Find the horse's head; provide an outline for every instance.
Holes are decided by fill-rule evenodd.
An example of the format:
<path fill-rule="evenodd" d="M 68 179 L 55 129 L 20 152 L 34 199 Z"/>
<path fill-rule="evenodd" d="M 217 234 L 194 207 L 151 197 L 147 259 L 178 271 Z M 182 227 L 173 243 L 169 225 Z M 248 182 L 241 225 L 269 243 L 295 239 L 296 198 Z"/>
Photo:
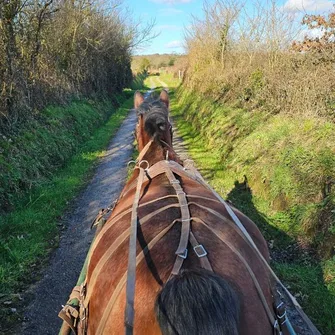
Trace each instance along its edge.
<path fill-rule="evenodd" d="M 158 99 L 150 99 L 144 100 L 143 96 L 140 92 L 136 92 L 134 98 L 134 106 L 136 110 L 138 118 L 138 122 L 136 128 L 136 140 L 137 138 L 139 152 L 141 152 L 147 143 L 152 140 L 156 142 L 165 143 L 172 147 L 172 129 L 169 119 L 169 98 L 168 93 L 163 89 Z"/>

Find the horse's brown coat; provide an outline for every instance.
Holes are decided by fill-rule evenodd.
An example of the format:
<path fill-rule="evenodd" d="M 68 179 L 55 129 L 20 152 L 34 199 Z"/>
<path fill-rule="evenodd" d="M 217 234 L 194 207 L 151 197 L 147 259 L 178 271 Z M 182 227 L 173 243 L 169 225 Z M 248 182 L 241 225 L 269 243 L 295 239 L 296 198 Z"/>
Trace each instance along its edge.
<path fill-rule="evenodd" d="M 133 202 L 135 189 L 133 187 L 119 202 L 105 226 L 100 233 L 101 237 L 93 250 L 88 268 L 87 287 L 91 295 L 89 303 L 89 311 L 88 334 L 96 334 L 99 322 L 114 291 L 120 280 L 127 270 L 129 236 L 119 247 L 102 268 L 95 286 L 89 286 L 93 270 L 106 251 L 122 233 L 130 227 L 130 219 L 131 213 L 127 214 L 110 227 L 110 223 L 114 217 L 131 207 Z M 239 294 L 241 303 L 240 334 L 273 334 L 272 328 L 248 271 L 235 254 L 225 244 L 203 225 L 192 221 L 192 230 L 200 244 L 204 245 L 214 272 L 225 278 L 236 290 Z M 162 284 L 168 280 L 175 260 L 175 253 L 180 239 L 180 223 L 177 222 L 174 226 L 154 247 L 137 268 L 135 303 L 135 323 L 134 334 L 152 335 L 161 333 L 154 314 L 154 302 Z M 237 233 L 232 227 L 233 223 L 223 204 L 213 201 L 189 197 L 191 216 L 200 218 L 217 231 L 239 251 L 253 270 L 270 306 L 272 305 L 270 278 L 268 271 L 256 255 L 255 251 Z M 161 213 L 142 225 L 138 231 L 137 254 L 161 231 L 176 219 L 180 218 L 180 210 L 176 206 Z M 176 194 L 165 175 L 161 175 L 142 186 L 142 195 L 140 204 L 168 195 Z M 125 285 L 110 314 L 103 334 L 124 334 Z M 267 244 L 255 224 L 238 210 L 233 209 L 261 252 L 268 261 L 269 258 Z M 206 188 L 192 179 L 182 177 L 181 184 L 186 194 L 210 198 L 216 200 L 215 196 Z M 146 215 L 166 205 L 179 202 L 176 197 L 170 197 L 150 204 L 144 207 L 139 207 L 138 211 L 139 221 Z M 144 158 L 152 165 L 165 158 L 167 148 L 163 147 L 155 141 Z M 189 255 L 182 268 L 192 268 L 199 267 L 199 260 L 189 246 Z M 137 132 L 140 151 L 149 139 L 143 135 L 143 117 L 140 117 Z M 217 217 L 195 204 L 213 209 L 225 217 L 226 221 L 220 221 Z M 125 187 L 125 191 L 132 185 L 137 176 L 136 171 Z M 173 150 L 168 147 L 170 159 L 179 160 Z"/>

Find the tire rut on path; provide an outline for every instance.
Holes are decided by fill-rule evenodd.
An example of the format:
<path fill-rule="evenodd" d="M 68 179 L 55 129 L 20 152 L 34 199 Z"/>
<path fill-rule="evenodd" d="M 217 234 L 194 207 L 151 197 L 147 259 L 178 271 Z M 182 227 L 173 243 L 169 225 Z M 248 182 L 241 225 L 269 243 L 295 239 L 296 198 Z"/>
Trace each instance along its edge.
<path fill-rule="evenodd" d="M 62 320 L 57 317 L 62 305 L 66 303 L 68 297 L 77 281 L 95 231 L 90 229 L 91 223 L 100 208 L 105 208 L 113 202 L 119 195 L 125 183 L 127 176 L 127 163 L 131 158 L 133 150 L 133 133 L 137 119 L 135 111 L 132 109 L 109 144 L 106 154 L 97 167 L 93 178 L 74 202 L 68 212 L 60 223 L 67 227 L 60 239 L 59 247 L 52 254 L 48 266 L 42 273 L 43 278 L 29 291 L 35 296 L 25 311 L 23 327 L 17 334 L 31 335 L 36 334 L 58 334 Z"/>

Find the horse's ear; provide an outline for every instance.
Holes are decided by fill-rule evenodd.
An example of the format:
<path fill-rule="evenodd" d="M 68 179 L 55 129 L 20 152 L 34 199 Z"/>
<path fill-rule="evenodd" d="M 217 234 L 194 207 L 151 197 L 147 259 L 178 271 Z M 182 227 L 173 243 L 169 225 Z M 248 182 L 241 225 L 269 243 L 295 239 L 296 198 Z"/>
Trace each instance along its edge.
<path fill-rule="evenodd" d="M 136 91 L 134 97 L 134 108 L 136 109 L 143 103 L 144 99 L 143 95 L 138 91 Z"/>
<path fill-rule="evenodd" d="M 165 104 L 168 109 L 169 107 L 169 96 L 166 90 L 162 90 L 162 92 L 160 94 L 160 100 Z"/>

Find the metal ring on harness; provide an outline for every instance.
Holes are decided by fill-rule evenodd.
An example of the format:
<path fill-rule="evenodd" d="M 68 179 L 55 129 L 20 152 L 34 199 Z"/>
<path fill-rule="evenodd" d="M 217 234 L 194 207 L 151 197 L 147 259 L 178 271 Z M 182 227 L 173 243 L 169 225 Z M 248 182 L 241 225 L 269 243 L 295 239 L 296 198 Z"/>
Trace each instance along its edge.
<path fill-rule="evenodd" d="M 134 169 L 136 165 L 136 161 L 134 160 L 132 160 L 127 163 L 127 167 L 130 167 L 131 164 L 134 164 Z"/>
<path fill-rule="evenodd" d="M 147 160 L 143 160 L 139 162 L 138 165 L 139 168 L 143 168 L 144 170 L 148 170 L 150 166 L 149 162 Z M 141 165 L 144 163 L 148 164 L 147 165 L 144 169 Z"/>

